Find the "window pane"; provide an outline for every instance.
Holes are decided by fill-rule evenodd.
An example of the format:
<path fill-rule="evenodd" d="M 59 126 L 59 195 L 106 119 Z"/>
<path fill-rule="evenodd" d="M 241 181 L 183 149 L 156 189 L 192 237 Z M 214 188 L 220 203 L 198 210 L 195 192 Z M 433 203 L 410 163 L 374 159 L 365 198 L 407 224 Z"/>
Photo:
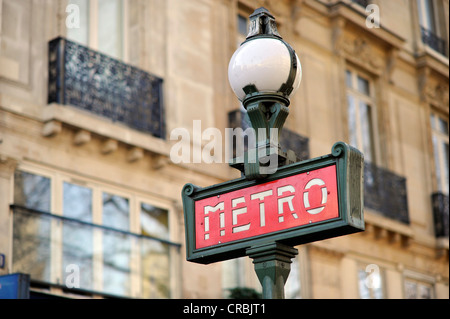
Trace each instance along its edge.
<path fill-rule="evenodd" d="M 64 282 L 72 273 L 72 268 L 74 264 L 80 271 L 80 276 L 79 281 L 81 289 L 92 289 L 93 273 L 93 231 L 92 226 L 82 224 L 70 221 L 63 221 L 63 269 L 62 267 Z M 92 222 L 92 190 L 89 188 L 65 182 L 63 183 L 63 216 L 86 222 Z"/>
<path fill-rule="evenodd" d="M 131 271 L 130 267 L 131 245 L 131 238 L 129 235 L 113 231 L 103 231 L 103 291 L 110 294 L 128 296 L 130 291 L 130 277 Z"/>
<path fill-rule="evenodd" d="M 347 87 L 351 88 L 353 87 L 352 84 L 352 75 L 350 71 L 348 70 L 346 70 L 346 81 Z"/>
<path fill-rule="evenodd" d="M 51 196 L 50 179 L 42 176 L 20 171 L 16 171 L 14 175 L 15 182 L 14 185 L 14 202 L 15 204 L 29 208 L 46 212 L 50 212 L 51 208 Z"/>
<path fill-rule="evenodd" d="M 141 234 L 143 235 L 156 237 L 161 239 L 170 240 L 169 231 L 168 212 L 167 210 L 155 207 L 149 204 L 141 203 Z"/>
<path fill-rule="evenodd" d="M 405 298 L 408 299 L 416 299 L 417 297 L 417 286 L 415 282 L 407 281 L 405 283 Z"/>
<path fill-rule="evenodd" d="M 248 29 L 247 18 L 241 15 L 238 15 L 238 31 L 241 35 L 246 36 L 247 36 L 248 32 Z"/>
<path fill-rule="evenodd" d="M 129 235 L 120 232 L 112 231 L 103 231 L 103 290 L 108 293 L 120 295 L 128 295 L 130 287 L 130 268 L 131 240 Z M 103 193 L 103 225 L 120 230 L 129 231 L 129 200 L 123 197 L 106 193 Z"/>
<path fill-rule="evenodd" d="M 373 150 L 372 127 L 372 120 L 371 107 L 364 102 L 360 102 L 360 116 L 361 128 L 362 140 L 363 144 L 362 146 L 365 160 L 370 161 L 368 162 L 373 162 Z"/>
<path fill-rule="evenodd" d="M 367 274 L 364 269 L 359 269 L 358 272 L 358 281 L 360 298 L 363 299 L 370 299 L 370 294 L 369 289 L 366 283 L 366 278 Z"/>
<path fill-rule="evenodd" d="M 299 270 L 298 258 L 296 257 L 292 259 L 291 268 L 287 281 L 285 285 L 285 295 L 286 299 L 296 299 L 301 297 L 300 293 L 301 291 L 301 286 Z"/>
<path fill-rule="evenodd" d="M 431 114 L 430 117 L 431 126 L 433 130 L 436 129 L 435 120 L 435 118 L 434 114 Z"/>
<path fill-rule="evenodd" d="M 445 180 L 446 182 L 444 186 L 443 184 L 443 191 L 445 191 L 448 195 L 449 187 L 449 143 L 447 142 L 443 142 L 444 156 L 444 161 L 443 166 L 445 173 Z"/>
<path fill-rule="evenodd" d="M 350 142 L 349 140 L 350 145 L 355 146 L 353 147 L 359 148 L 357 136 L 358 135 L 357 131 L 356 120 L 356 111 L 354 98 L 350 95 L 349 94 L 347 98 L 348 100 L 348 118 L 349 132 L 349 136 Z"/>
<path fill-rule="evenodd" d="M 439 160 L 439 156 L 438 141 L 436 136 L 434 135 L 432 136 L 433 148 L 434 152 L 435 166 L 437 182 L 439 190 L 443 190 L 441 188 L 441 168 Z"/>
<path fill-rule="evenodd" d="M 79 43 L 86 46 L 89 44 L 89 4 L 88 0 L 69 0 L 68 5 L 68 10 L 66 18 L 67 36 L 68 39 Z"/>
<path fill-rule="evenodd" d="M 15 209 L 13 217 L 13 267 L 12 272 L 20 272 L 30 274 L 32 279 L 38 280 L 46 282 L 50 282 L 50 271 L 51 265 L 50 250 L 51 220 L 49 215 L 43 214 L 31 213 L 24 209 Z"/>
<path fill-rule="evenodd" d="M 79 220 L 86 222 L 92 222 L 92 190 L 89 188 L 65 182 L 64 181 L 63 186 L 63 213 L 65 217 L 73 218 Z"/>
<path fill-rule="evenodd" d="M 450 134 L 449 133 L 448 128 L 448 122 L 443 119 L 439 117 L 439 131 L 445 134 L 446 135 Z"/>
<path fill-rule="evenodd" d="M 122 56 L 122 18 L 121 14 L 122 14 L 121 0 L 98 0 L 98 49 L 103 52 L 116 58 L 121 58 Z"/>
<path fill-rule="evenodd" d="M 142 238 L 141 243 L 142 279 L 142 288 L 143 298 L 170 298 L 170 293 L 169 279 L 170 271 L 170 258 L 169 245 L 147 238 Z M 141 233 L 142 235 L 155 237 L 166 240 L 170 240 L 168 216 L 168 211 L 142 202 L 140 215 Z"/>
<path fill-rule="evenodd" d="M 103 225 L 109 227 L 121 230 L 129 231 L 129 203 L 128 199 L 120 196 L 107 193 L 103 193 Z"/>
<path fill-rule="evenodd" d="M 423 0 L 424 2 L 424 11 L 425 9 L 424 15 L 426 18 L 425 24 L 423 26 L 435 33 L 435 24 L 434 19 L 433 0 Z"/>
<path fill-rule="evenodd" d="M 170 257 L 169 246 L 170 245 L 146 238 L 142 238 L 141 243 L 141 256 L 142 278 L 142 298 L 170 298 Z"/>
<path fill-rule="evenodd" d="M 418 287 L 418 295 L 420 299 L 431 299 L 431 287 L 426 285 L 419 284 Z"/>
<path fill-rule="evenodd" d="M 358 87 L 358 91 L 368 96 L 370 95 L 369 86 L 369 82 L 365 79 L 359 76 L 356 78 L 358 79 L 357 83 Z"/>

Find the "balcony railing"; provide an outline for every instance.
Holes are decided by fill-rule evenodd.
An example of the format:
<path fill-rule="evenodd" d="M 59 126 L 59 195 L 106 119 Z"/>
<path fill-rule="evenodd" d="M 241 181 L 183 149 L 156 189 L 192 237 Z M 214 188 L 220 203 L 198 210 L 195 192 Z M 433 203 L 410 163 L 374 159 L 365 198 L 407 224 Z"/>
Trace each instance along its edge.
<path fill-rule="evenodd" d="M 420 26 L 421 32 L 422 42 L 427 45 L 434 50 L 445 56 L 447 56 L 446 47 L 446 41 L 443 39 L 437 36 L 436 34 L 422 26 Z"/>
<path fill-rule="evenodd" d="M 63 38 L 59 37 L 49 42 L 49 69 L 48 102 L 74 106 L 81 109 L 106 118 L 112 121 L 121 123 L 129 127 L 152 135 L 159 138 L 165 138 L 165 121 L 163 103 L 163 80 L 142 70 Z"/>
<path fill-rule="evenodd" d="M 364 169 L 364 206 L 371 209 L 384 216 L 409 225 L 409 217 L 407 199 L 406 179 L 376 165 L 366 162 Z"/>
<path fill-rule="evenodd" d="M 449 196 L 439 192 L 432 194 L 432 202 L 433 210 L 434 224 L 435 234 L 436 238 L 449 238 Z"/>
<path fill-rule="evenodd" d="M 351 0 L 351 2 L 355 3 L 365 8 L 370 4 L 370 1 L 368 0 Z"/>
<path fill-rule="evenodd" d="M 281 132 L 280 141 L 281 149 L 285 151 L 290 150 L 294 151 L 298 158 L 302 160 L 305 160 L 309 158 L 309 139 L 294 132 L 288 129 L 283 128 Z M 245 131 L 246 129 L 250 127 L 250 123 L 247 114 L 239 110 L 235 110 L 228 113 L 229 120 L 229 124 L 230 128 L 241 128 Z M 247 142 L 244 146 L 244 150 L 247 150 L 248 144 Z M 233 151 L 233 155 L 236 156 L 235 149 Z"/>
<path fill-rule="evenodd" d="M 178 258 L 180 251 L 180 244 L 157 238 L 134 233 L 35 210 L 12 204 L 13 218 L 13 262 L 12 271 L 29 274 L 32 282 L 36 282 L 41 286 L 59 286 L 65 291 L 73 293 L 122 297 L 157 298 L 170 298 L 171 263 Z M 135 295 L 132 291 L 140 291 L 139 295 Z"/>

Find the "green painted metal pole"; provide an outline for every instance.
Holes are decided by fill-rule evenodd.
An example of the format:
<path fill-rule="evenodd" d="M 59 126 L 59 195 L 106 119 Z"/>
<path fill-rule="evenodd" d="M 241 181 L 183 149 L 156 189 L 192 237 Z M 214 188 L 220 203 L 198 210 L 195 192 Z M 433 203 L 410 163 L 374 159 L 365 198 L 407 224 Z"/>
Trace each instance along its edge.
<path fill-rule="evenodd" d="M 298 250 L 293 247 L 275 242 L 271 243 L 265 244 L 252 247 L 246 250 L 246 254 L 253 259 L 255 270 L 262 287 L 263 291 L 262 297 L 265 299 L 285 299 L 284 289 L 290 270 L 291 259 L 295 257 L 298 253 Z"/>

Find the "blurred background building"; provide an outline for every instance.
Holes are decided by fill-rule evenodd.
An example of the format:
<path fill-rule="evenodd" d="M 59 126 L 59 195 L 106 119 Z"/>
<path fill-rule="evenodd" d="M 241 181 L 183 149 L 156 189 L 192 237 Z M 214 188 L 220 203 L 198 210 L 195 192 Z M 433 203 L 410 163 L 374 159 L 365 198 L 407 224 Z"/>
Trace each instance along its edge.
<path fill-rule="evenodd" d="M 449 124 L 449 0 L 375 0 L 371 1 L 327 0 L 0 0 L 0 275 L 0 279 L 25 283 L 25 295 L 34 298 L 63 296 L 77 298 L 120 297 L 143 298 L 226 298 L 235 287 L 261 290 L 249 257 L 208 265 L 191 264 L 185 261 L 184 232 L 181 190 L 187 181 L 204 187 L 241 176 L 225 163 L 173 163 L 170 159 L 172 129 L 185 128 L 192 132 L 194 120 L 201 120 L 201 129 L 246 126 L 245 113 L 228 85 L 227 68 L 232 54 L 247 34 L 248 16 L 257 8 L 264 5 L 276 18 L 280 35 L 298 52 L 303 68 L 302 85 L 292 100 L 281 144 L 296 151 L 301 160 L 330 153 L 335 141 L 345 141 L 365 152 L 365 232 L 299 246 L 286 287 L 286 298 L 449 298 Z M 200 150 L 209 140 L 191 141 L 191 153 Z"/>

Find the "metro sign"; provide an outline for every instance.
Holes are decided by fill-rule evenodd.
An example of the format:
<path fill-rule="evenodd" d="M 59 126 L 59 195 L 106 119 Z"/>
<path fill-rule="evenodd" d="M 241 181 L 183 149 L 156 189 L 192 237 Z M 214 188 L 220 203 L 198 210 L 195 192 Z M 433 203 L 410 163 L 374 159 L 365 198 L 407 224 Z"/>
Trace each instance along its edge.
<path fill-rule="evenodd" d="M 336 165 L 332 165 L 309 172 L 287 177 L 274 181 L 252 186 L 220 195 L 210 197 L 197 201 L 195 206 L 196 249 L 207 247 L 291 228 L 327 220 L 338 217 L 338 209 L 336 171 Z"/>
<path fill-rule="evenodd" d="M 360 152 L 344 143 L 335 143 L 331 154 L 279 168 L 277 172 L 262 181 L 249 181 L 243 178 L 207 187 L 203 189 L 187 183 L 182 192 L 186 229 L 187 259 L 194 262 L 207 263 L 244 256 L 246 249 L 259 244 L 276 241 L 291 245 L 295 245 L 352 233 L 364 230 L 362 191 L 363 158 Z"/>

